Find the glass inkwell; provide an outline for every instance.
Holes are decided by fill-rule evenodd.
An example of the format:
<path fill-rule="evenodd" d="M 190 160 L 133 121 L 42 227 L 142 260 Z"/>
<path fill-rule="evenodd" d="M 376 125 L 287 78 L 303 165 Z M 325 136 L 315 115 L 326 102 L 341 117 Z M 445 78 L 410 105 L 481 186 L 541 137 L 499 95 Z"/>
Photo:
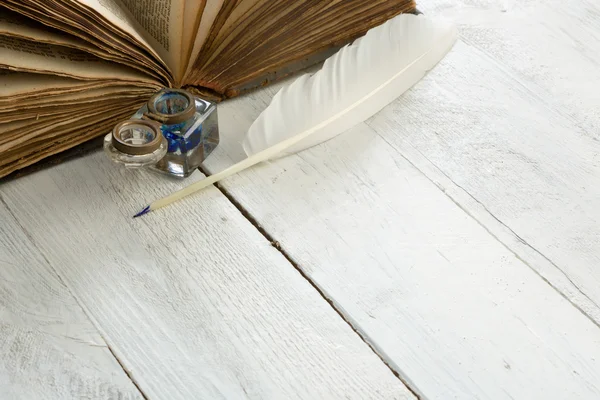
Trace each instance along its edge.
<path fill-rule="evenodd" d="M 184 90 L 168 88 L 158 92 L 128 120 L 120 123 L 104 138 L 104 149 L 112 160 L 129 168 L 138 168 L 147 167 L 155 171 L 173 176 L 185 178 L 192 174 L 215 149 L 219 142 L 218 116 L 216 104 L 202 99 Z"/>

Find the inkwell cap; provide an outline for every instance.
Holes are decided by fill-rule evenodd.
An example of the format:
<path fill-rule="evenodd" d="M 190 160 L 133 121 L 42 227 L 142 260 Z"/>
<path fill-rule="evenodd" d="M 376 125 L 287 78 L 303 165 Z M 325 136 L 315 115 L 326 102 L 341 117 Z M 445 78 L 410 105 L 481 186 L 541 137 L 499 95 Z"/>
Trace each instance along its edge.
<path fill-rule="evenodd" d="M 182 123 L 194 117 L 196 110 L 196 106 L 194 98 L 189 92 L 181 89 L 173 89 L 169 88 L 160 91 L 154 94 L 149 100 L 147 104 L 148 111 L 143 116 L 147 118 L 161 123 L 165 125 L 170 125 Z"/>
<path fill-rule="evenodd" d="M 156 122 L 145 120 L 127 120 L 119 123 L 115 126 L 112 132 L 112 144 L 116 150 L 129 155 L 143 155 L 152 153 L 160 148 L 161 144 L 164 139 L 160 127 Z"/>

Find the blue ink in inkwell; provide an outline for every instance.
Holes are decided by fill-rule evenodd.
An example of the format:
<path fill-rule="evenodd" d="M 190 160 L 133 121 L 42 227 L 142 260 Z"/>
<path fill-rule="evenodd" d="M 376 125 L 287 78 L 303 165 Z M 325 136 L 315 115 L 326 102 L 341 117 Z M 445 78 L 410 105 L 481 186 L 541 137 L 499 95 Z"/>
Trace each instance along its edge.
<path fill-rule="evenodd" d="M 178 89 L 163 89 L 151 97 L 148 102 L 135 113 L 132 118 L 117 125 L 111 134 L 106 135 L 104 145 L 105 150 L 113 160 L 131 168 L 148 167 L 162 173 L 178 177 L 187 177 L 196 170 L 218 145 L 219 139 L 218 117 L 216 104 L 193 95 L 186 91 Z"/>

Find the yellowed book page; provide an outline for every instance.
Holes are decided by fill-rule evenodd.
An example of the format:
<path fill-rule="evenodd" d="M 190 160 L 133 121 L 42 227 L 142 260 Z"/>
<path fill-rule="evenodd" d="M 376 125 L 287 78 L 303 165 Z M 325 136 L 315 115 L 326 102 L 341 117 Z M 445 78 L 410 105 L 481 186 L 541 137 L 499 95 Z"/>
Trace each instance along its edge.
<path fill-rule="evenodd" d="M 183 62 L 185 55 L 183 55 L 183 32 L 184 20 L 185 0 L 119 0 L 123 7 L 128 11 L 130 16 L 138 23 L 138 29 L 157 52 L 172 71 L 176 87 L 181 82 L 184 67 Z M 99 0 L 76 0 L 83 2 L 98 2 Z M 101 0 L 103 2 L 112 2 L 116 0 Z"/>
<path fill-rule="evenodd" d="M 37 73 L 21 72 L 0 69 L 0 112 L 7 107 L 11 107 L 15 102 L 24 103 L 34 101 L 43 102 L 45 101 L 52 102 L 57 98 L 62 98 L 62 96 L 73 96 L 69 98 L 84 97 L 93 90 L 103 88 L 109 88 L 109 90 L 115 90 L 122 89 L 133 93 L 144 92 L 152 92 L 158 87 L 153 84 L 151 85 L 141 82 L 118 82 L 103 80 L 94 81 L 92 80 L 82 80 L 54 75 L 49 75 Z"/>
<path fill-rule="evenodd" d="M 104 120 L 113 118 L 115 114 L 119 114 L 123 108 L 130 107 L 133 103 L 130 101 L 126 103 L 99 104 L 98 107 L 88 107 L 80 110 L 76 113 L 65 115 L 60 118 L 52 118 L 50 123 L 46 120 L 35 121 L 31 124 L 21 128 L 20 133 L 13 129 L 7 134 L 8 138 L 2 140 L 4 136 L 0 135 L 0 153 L 35 142 L 39 142 L 43 139 L 60 136 L 61 132 L 72 127 L 77 121 L 84 120 Z"/>
<path fill-rule="evenodd" d="M 164 48 L 156 47 L 157 42 L 152 35 L 142 28 L 142 26 L 134 16 L 124 8 L 124 4 L 119 0 L 71 0 L 72 2 L 77 3 L 90 9 L 101 15 L 110 23 L 114 25 L 119 29 L 132 37 L 165 63 L 170 67 L 170 64 L 167 57 L 168 53 Z M 138 5 L 145 4 L 149 0 L 137 0 Z M 132 4 L 137 1 L 131 1 Z"/>
<path fill-rule="evenodd" d="M 3 110 L 0 114 L 0 121 L 2 123 L 27 119 L 34 118 L 38 120 L 64 113 L 72 113 L 77 110 L 88 107 L 97 107 L 103 104 L 117 104 L 129 101 L 137 102 L 141 107 L 151 96 L 152 92 L 132 94 L 123 91 L 101 96 L 96 96 L 93 98 L 84 98 L 80 101 L 76 100 L 71 100 L 68 102 L 49 103 L 40 105 L 30 103 L 29 106 L 12 108 L 8 110 Z"/>
<path fill-rule="evenodd" d="M 139 62 L 134 62 L 119 54 L 112 53 L 102 49 L 74 35 L 59 31 L 45 26 L 39 22 L 10 10 L 3 10 L 0 14 L 0 35 L 21 38 L 37 42 L 44 43 L 54 44 L 84 51 L 110 61 L 115 61 L 139 70 L 154 78 L 161 79 L 161 76 L 155 71 Z"/>
<path fill-rule="evenodd" d="M 199 26 L 205 5 L 206 5 L 206 0 L 185 0 L 185 10 L 183 28 L 183 34 L 182 55 L 186 56 L 182 60 L 183 69 L 187 70 L 192 50 L 194 45 L 194 41 L 198 32 Z"/>
<path fill-rule="evenodd" d="M 240 0 L 232 7 L 227 2 L 223 3 L 225 7 L 229 7 L 227 18 L 223 22 L 221 18 L 216 23 L 220 24 L 216 32 L 209 32 L 209 36 L 215 35 L 209 43 L 205 43 L 206 45 L 204 50 L 201 49 L 201 55 L 206 56 L 200 62 L 196 59 L 195 68 L 209 64 L 223 52 L 227 48 L 236 43 L 235 40 L 239 38 L 239 33 L 256 35 L 259 32 L 264 31 L 267 25 L 277 24 L 278 18 L 260 21 L 260 30 L 257 26 L 252 30 L 251 20 L 248 16 L 252 10 L 260 9 L 269 5 L 270 0 Z M 296 2 L 285 8 L 289 10 L 300 7 L 297 0 Z M 229 68 L 236 63 L 230 63 L 227 67 Z M 214 75 L 210 78 L 215 79 L 219 77 Z M 219 74 L 224 73 L 223 69 Z"/>
<path fill-rule="evenodd" d="M 116 121 L 127 117 L 136 107 L 132 107 L 125 107 L 111 119 L 98 121 L 81 121 L 68 130 L 60 133 L 60 138 L 53 140 L 47 140 L 29 147 L 18 149 L 14 152 L 8 152 L 4 158 L 0 157 L 0 178 L 27 166 L 35 163 L 51 155 L 56 154 L 98 136 L 108 132 Z"/>
<path fill-rule="evenodd" d="M 109 98 L 128 98 L 135 97 L 144 98 L 142 97 L 150 98 L 155 90 L 133 87 L 135 86 L 127 86 L 115 85 L 112 86 L 88 89 L 82 92 L 71 92 L 50 96 L 45 95 L 17 100 L 0 108 L 0 115 L 4 113 L 11 112 L 15 110 L 25 110 L 43 107 L 50 105 L 64 105 L 86 103 L 90 103 Z"/>
<path fill-rule="evenodd" d="M 0 124 L 4 124 L 6 123 L 27 120 L 36 120 L 36 121 L 47 118 L 53 118 L 58 116 L 65 117 L 73 111 L 69 108 L 63 108 L 58 110 L 54 110 L 49 113 L 42 110 L 39 112 L 30 113 L 16 112 L 12 111 L 4 114 L 0 114 Z"/>
<path fill-rule="evenodd" d="M 42 119 L 30 118 L 22 120 L 6 122 L 0 123 L 0 152 L 4 151 L 17 142 L 22 142 L 22 138 L 26 139 L 40 135 L 48 131 L 69 123 L 74 118 L 83 118 L 94 114 L 107 112 L 105 111 L 109 109 L 115 108 L 114 104 L 110 107 L 105 107 L 100 104 L 98 107 L 89 106 L 85 109 L 78 112 L 76 116 L 66 113 L 53 115 Z"/>
<path fill-rule="evenodd" d="M 43 135 L 52 130 L 57 130 L 62 126 L 69 125 L 84 118 L 104 113 L 111 108 L 104 107 L 97 109 L 90 108 L 80 111 L 76 116 L 70 115 L 60 115 L 42 120 L 31 119 L 0 124 L 0 153 L 5 152 L 12 148 L 18 147 L 30 140 Z"/>
<path fill-rule="evenodd" d="M 46 28 L 40 23 L 13 11 L 3 9 L 0 15 L 0 35 L 13 36 L 45 43 L 56 44 L 77 49 L 86 51 L 101 57 L 109 56 L 109 53 L 101 50 L 95 46 L 73 35 L 70 35 L 59 31 Z"/>
<path fill-rule="evenodd" d="M 88 109 L 91 105 L 87 103 L 80 104 L 71 104 L 67 106 L 50 106 L 32 110 L 14 111 L 6 113 L 0 114 L 0 123 L 4 123 L 30 119 L 34 119 L 37 121 L 41 121 L 47 118 L 53 118 L 59 115 L 63 115 L 67 117 L 78 114 L 83 110 Z M 125 101 L 136 102 L 141 105 L 144 100 L 133 98 L 124 99 L 114 98 L 105 100 L 96 104 L 97 107 L 105 103 L 112 105 L 118 105 Z"/>
<path fill-rule="evenodd" d="M 87 53 L 74 49 L 42 43 L 34 42 L 0 35 L 0 68 L 22 71 L 44 73 L 90 80 L 136 81 L 146 83 L 150 86 L 157 85 L 157 81 L 138 71 L 120 64 L 106 61 Z"/>
<path fill-rule="evenodd" d="M 59 3 L 55 2 L 49 3 L 43 2 L 49 0 L 38 0 L 34 3 L 29 0 L 21 0 L 18 4 L 12 0 L 8 0 L 7 7 L 34 20 L 72 36 L 79 37 L 94 46 L 112 55 L 114 60 L 126 60 L 124 64 L 146 71 L 152 75 L 157 76 L 165 83 L 172 82 L 172 74 L 156 54 L 156 52 L 130 35 L 114 26 L 98 13 L 78 3 Z"/>
<path fill-rule="evenodd" d="M 12 101 L 15 97 L 26 94 L 35 93 L 42 93 L 73 90 L 81 86 L 88 86 L 87 82 L 70 78 L 53 75 L 34 74 L 22 72 L 15 72 L 7 70 L 0 70 L 0 101 L 7 99 Z"/>
<path fill-rule="evenodd" d="M 206 0 L 206 5 L 202 14 L 199 28 L 195 39 L 194 40 L 193 48 L 191 54 L 185 74 L 187 76 L 194 64 L 209 34 L 211 28 L 218 14 L 222 7 L 225 0 Z"/>
<path fill-rule="evenodd" d="M 34 120 L 31 119 L 27 120 L 13 121 L 2 123 L 0 123 L 0 144 L 6 142 L 5 138 L 7 134 L 9 134 L 15 131 L 19 131 L 23 129 L 27 129 L 33 123 L 37 122 Z M 48 121 L 55 121 L 53 119 Z"/>
<path fill-rule="evenodd" d="M 61 123 L 66 119 L 64 115 L 59 115 L 50 117 L 41 120 L 36 120 L 35 118 L 31 118 L 24 120 L 13 121 L 0 123 L 0 146 L 4 145 L 16 139 L 15 134 L 23 135 L 24 132 L 38 132 L 42 133 L 46 131 L 48 127 Z M 3 147 L 0 147 L 0 151 L 2 151 Z"/>
<path fill-rule="evenodd" d="M 18 139 L 19 144 L 14 143 L 10 144 L 9 151 L 18 158 L 26 152 L 28 148 L 41 145 L 45 146 L 57 141 L 64 140 L 67 133 L 77 136 L 83 136 L 87 131 L 79 129 L 74 121 L 86 121 L 99 123 L 112 122 L 103 133 L 107 134 L 114 126 L 118 122 L 128 118 L 134 113 L 137 106 L 136 104 L 129 102 L 102 108 L 85 114 L 79 114 L 70 116 L 62 121 L 60 125 L 48 130 L 41 134 L 34 130 L 23 132 L 23 136 L 26 140 Z M 6 158 L 8 151 L 2 150 Z M 126 115 L 122 115 L 125 111 Z"/>

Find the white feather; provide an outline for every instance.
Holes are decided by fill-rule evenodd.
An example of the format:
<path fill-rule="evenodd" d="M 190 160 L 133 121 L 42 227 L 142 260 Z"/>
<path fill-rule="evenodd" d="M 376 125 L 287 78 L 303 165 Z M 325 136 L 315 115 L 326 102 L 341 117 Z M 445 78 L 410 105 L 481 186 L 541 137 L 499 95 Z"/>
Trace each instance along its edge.
<path fill-rule="evenodd" d="M 420 15 L 404 14 L 393 18 L 370 31 L 351 45 L 346 46 L 326 61 L 320 71 L 311 76 L 303 76 L 281 90 L 248 130 L 243 146 L 249 157 L 236 164 L 151 204 L 144 213 L 160 208 L 263 161 L 302 150 L 330 139 L 372 116 L 415 84 L 444 57 L 454 44 L 457 34 L 454 26 L 449 22 Z"/>
<path fill-rule="evenodd" d="M 247 133 L 243 146 L 247 155 L 255 154 L 289 138 L 301 135 L 301 140 L 276 154 L 272 158 L 295 153 L 328 140 L 344 132 L 375 114 L 415 84 L 444 57 L 454 43 L 457 35 L 454 26 L 446 21 L 430 18 L 423 15 L 402 14 L 371 30 L 363 37 L 341 50 L 325 62 L 321 70 L 311 76 L 304 75 L 277 93 L 270 104 L 252 125 Z"/>

